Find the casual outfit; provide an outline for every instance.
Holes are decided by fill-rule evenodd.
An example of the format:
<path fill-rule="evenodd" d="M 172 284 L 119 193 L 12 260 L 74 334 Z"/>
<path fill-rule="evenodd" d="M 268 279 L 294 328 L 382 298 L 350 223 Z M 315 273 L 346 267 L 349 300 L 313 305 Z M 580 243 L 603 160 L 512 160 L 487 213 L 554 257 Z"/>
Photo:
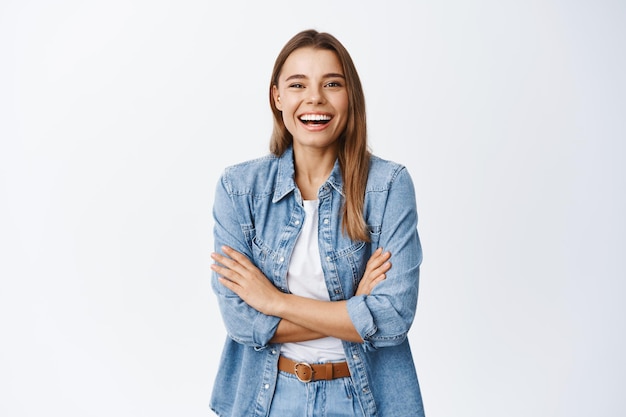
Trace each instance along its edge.
<path fill-rule="evenodd" d="M 348 314 L 364 343 L 354 343 L 332 338 L 319 339 L 308 342 L 283 344 L 270 343 L 281 318 L 265 315 L 250 307 L 235 294 L 219 283 L 214 272 L 212 282 L 228 334 L 211 398 L 211 407 L 220 417 L 251 416 L 309 416 L 424 417 L 421 395 L 407 336 L 415 315 L 418 293 L 419 271 L 422 255 L 417 229 L 417 215 L 413 183 L 406 169 L 401 165 L 372 156 L 364 204 L 364 218 L 369 229 L 371 242 L 352 241 L 343 231 L 341 217 L 344 200 L 342 175 L 337 161 L 329 177 L 319 190 L 317 200 L 304 202 L 294 180 L 293 149 L 289 148 L 279 157 L 271 155 L 226 168 L 217 186 L 213 211 L 215 223 L 214 235 L 216 251 L 225 244 L 246 255 L 279 290 L 318 299 L 333 301 L 347 300 Z M 369 295 L 354 296 L 369 257 L 379 246 L 392 253 L 392 266 L 385 280 L 376 285 Z"/>

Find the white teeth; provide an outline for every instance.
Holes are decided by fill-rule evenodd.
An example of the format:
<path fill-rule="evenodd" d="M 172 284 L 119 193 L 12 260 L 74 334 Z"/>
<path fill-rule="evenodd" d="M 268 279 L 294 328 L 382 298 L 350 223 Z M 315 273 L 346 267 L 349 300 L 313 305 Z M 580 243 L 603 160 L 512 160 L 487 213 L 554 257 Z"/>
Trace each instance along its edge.
<path fill-rule="evenodd" d="M 327 121 L 331 120 L 331 117 L 327 115 L 313 114 L 306 114 L 301 116 L 300 115 L 300 120 L 305 121 Z"/>

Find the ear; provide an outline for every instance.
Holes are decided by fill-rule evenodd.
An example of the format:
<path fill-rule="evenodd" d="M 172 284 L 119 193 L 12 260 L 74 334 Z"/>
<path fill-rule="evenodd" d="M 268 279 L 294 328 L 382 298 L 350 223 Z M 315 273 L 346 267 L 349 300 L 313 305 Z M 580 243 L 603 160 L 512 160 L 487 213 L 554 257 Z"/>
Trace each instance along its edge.
<path fill-rule="evenodd" d="M 280 97 L 278 89 L 276 85 L 273 85 L 272 88 L 272 93 L 275 107 L 280 111 L 282 111 L 282 105 L 280 101 Z"/>

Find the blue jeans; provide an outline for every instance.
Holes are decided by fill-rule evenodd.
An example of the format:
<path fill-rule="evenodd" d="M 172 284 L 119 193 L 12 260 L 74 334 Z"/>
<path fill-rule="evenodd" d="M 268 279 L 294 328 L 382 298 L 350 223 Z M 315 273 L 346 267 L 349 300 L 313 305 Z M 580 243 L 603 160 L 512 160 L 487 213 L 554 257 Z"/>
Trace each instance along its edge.
<path fill-rule="evenodd" d="M 276 389 L 271 404 L 269 417 L 354 417 L 364 416 L 363 412 L 357 397 L 350 377 L 339 378 L 332 380 L 323 380 L 304 383 L 298 380 L 296 376 L 282 371 L 278 375 Z"/>

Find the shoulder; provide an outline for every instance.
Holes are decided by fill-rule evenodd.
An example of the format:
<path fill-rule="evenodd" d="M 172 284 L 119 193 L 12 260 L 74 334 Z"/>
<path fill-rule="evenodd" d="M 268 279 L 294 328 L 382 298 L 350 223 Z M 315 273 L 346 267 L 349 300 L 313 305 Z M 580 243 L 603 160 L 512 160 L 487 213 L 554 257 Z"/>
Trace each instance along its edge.
<path fill-rule="evenodd" d="M 261 157 L 241 162 L 228 166 L 224 169 L 220 179 L 224 184 L 231 194 L 242 194 L 257 193 L 264 189 L 266 190 L 270 183 L 269 179 L 274 177 L 278 167 L 279 157 L 269 154 Z"/>
<path fill-rule="evenodd" d="M 245 174 L 250 172 L 255 173 L 260 170 L 267 169 L 269 168 L 278 161 L 279 157 L 272 154 L 268 154 L 261 157 L 241 162 L 228 166 L 224 169 L 223 176 L 229 176 Z"/>
<path fill-rule="evenodd" d="M 395 183 L 399 181 L 403 182 L 406 181 L 411 182 L 410 176 L 406 168 L 403 164 L 389 160 L 384 159 L 374 155 L 372 155 L 370 159 L 370 163 L 367 190 L 370 191 L 379 191 L 388 190 Z"/>

